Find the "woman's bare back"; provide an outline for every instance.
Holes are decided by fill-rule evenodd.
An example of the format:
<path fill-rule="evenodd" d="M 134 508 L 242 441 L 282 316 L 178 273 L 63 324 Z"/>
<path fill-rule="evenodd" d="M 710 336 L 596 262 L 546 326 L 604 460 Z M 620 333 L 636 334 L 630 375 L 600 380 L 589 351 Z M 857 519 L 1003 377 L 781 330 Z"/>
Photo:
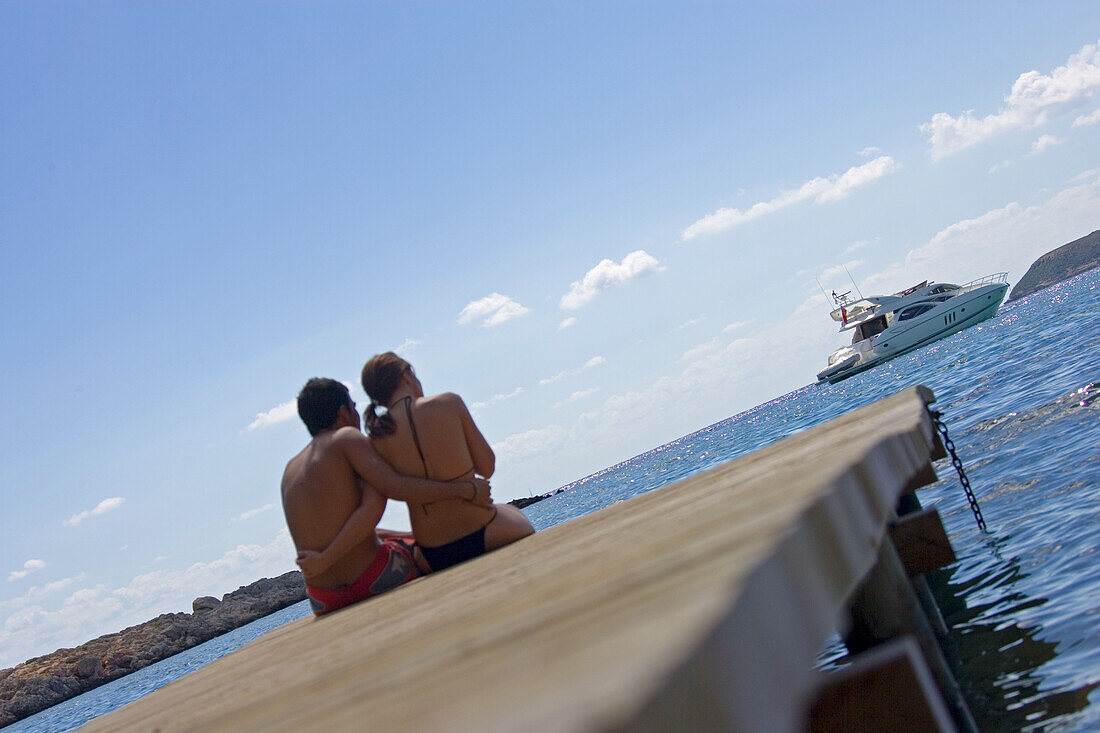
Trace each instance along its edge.
<path fill-rule="evenodd" d="M 474 424 L 461 398 L 451 392 L 428 397 L 407 396 L 398 400 L 388 408 L 396 426 L 395 433 L 370 439 L 385 461 L 399 473 L 441 480 L 465 479 L 477 474 L 488 478 L 494 470 L 492 451 Z M 410 523 L 419 545 L 427 547 L 441 546 L 477 531 L 493 520 L 496 510 L 459 500 L 445 500 L 427 504 L 409 504 Z"/>

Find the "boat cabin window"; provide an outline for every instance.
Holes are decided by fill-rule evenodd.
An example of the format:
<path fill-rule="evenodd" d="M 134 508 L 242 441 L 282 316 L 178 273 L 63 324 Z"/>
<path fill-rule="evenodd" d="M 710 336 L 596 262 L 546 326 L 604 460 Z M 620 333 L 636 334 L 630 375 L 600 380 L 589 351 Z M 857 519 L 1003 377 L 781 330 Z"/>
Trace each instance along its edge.
<path fill-rule="evenodd" d="M 855 330 L 852 342 L 853 344 L 863 340 L 868 339 L 885 330 L 887 326 L 885 316 L 880 316 L 859 325 Z"/>
<path fill-rule="evenodd" d="M 930 303 L 922 303 L 906 308 L 899 313 L 896 320 L 899 321 L 903 321 L 911 319 L 928 311 L 935 307 L 935 305 Z"/>
<path fill-rule="evenodd" d="M 949 292 L 957 289 L 955 286 L 943 284 L 944 285 L 939 285 L 930 290 L 929 294 L 935 295 Z"/>

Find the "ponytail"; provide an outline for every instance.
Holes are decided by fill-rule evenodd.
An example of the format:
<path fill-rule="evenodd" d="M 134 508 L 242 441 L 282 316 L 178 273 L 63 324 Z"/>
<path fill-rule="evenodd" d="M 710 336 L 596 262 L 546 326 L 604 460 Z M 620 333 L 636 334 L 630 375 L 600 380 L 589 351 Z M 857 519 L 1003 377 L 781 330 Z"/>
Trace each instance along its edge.
<path fill-rule="evenodd" d="M 396 423 L 388 410 L 381 415 L 376 412 L 380 406 L 389 404 L 394 393 L 400 385 L 403 374 L 410 368 L 409 363 L 391 351 L 373 356 L 365 365 L 361 373 L 361 383 L 371 402 L 364 412 L 364 419 L 370 437 L 379 437 L 395 433 Z"/>
<path fill-rule="evenodd" d="M 372 401 L 364 411 L 364 420 L 370 437 L 381 437 L 386 435 L 393 434 L 396 430 L 396 424 L 394 419 L 387 409 L 381 416 L 377 414 L 378 404 Z"/>

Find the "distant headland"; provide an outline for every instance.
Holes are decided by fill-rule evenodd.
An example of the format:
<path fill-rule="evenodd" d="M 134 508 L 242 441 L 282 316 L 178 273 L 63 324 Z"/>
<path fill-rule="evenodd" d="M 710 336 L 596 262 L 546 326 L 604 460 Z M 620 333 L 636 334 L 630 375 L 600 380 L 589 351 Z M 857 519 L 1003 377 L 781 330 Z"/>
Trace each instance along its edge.
<path fill-rule="evenodd" d="M 1100 266 L 1100 229 L 1086 236 L 1057 248 L 1039 257 L 1017 283 L 1010 293 L 1008 301 L 1016 300 L 1084 272 Z"/>
<path fill-rule="evenodd" d="M 262 579 L 223 596 L 221 600 L 210 596 L 194 599 L 193 612 L 164 614 L 144 623 L 97 638 L 73 649 L 62 649 L 27 661 L 12 668 L 0 670 L 0 727 L 8 725 L 113 680 L 124 676 L 305 599 L 305 587 L 299 571 L 291 571 L 276 578 Z"/>

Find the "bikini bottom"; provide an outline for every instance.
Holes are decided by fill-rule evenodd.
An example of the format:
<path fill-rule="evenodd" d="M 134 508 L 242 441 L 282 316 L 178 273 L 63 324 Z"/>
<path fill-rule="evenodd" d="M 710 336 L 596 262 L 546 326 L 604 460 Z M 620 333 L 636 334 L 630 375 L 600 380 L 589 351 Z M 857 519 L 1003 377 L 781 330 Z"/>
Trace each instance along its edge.
<path fill-rule="evenodd" d="M 486 552 L 485 541 L 485 529 L 496 515 L 494 510 L 494 516 L 481 528 L 465 536 L 443 545 L 434 547 L 419 546 L 424 558 L 433 571 L 439 571 L 482 555 Z"/>

